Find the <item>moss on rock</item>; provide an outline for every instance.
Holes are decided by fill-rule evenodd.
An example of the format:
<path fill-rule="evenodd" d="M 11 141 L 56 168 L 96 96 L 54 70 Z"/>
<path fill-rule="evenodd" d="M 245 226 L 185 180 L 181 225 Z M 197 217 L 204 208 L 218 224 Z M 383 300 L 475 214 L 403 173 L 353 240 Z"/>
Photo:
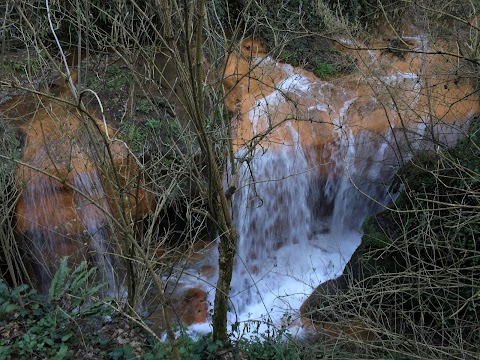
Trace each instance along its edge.
<path fill-rule="evenodd" d="M 335 297 L 325 297 L 320 286 L 301 308 L 307 309 L 311 319 L 331 319 L 330 314 L 335 314 L 336 319 L 360 319 L 369 323 L 380 338 L 388 334 L 420 344 L 416 352 L 431 350 L 438 345 L 451 347 L 452 351 L 458 346 L 457 338 L 462 337 L 462 352 L 466 349 L 475 350 L 480 338 L 478 331 L 478 320 L 480 316 L 480 299 L 478 295 L 480 283 L 480 223 L 477 210 L 480 205 L 480 150 L 475 139 L 478 121 L 472 125 L 471 135 L 462 141 L 454 148 L 444 152 L 418 154 L 411 162 L 403 167 L 398 175 L 405 187 L 404 191 L 391 208 L 368 218 L 363 225 L 364 233 L 361 244 L 347 265 L 341 278 L 349 287 Z"/>

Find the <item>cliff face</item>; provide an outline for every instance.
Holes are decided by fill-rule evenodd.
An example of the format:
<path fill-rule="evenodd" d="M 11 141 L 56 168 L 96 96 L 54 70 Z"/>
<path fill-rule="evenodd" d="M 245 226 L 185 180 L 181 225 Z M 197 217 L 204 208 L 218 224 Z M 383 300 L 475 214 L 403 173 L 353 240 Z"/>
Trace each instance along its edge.
<path fill-rule="evenodd" d="M 41 288 L 46 289 L 61 257 L 69 256 L 72 263 L 77 264 L 82 260 L 97 256 L 97 252 L 108 250 L 107 239 L 112 217 L 140 218 L 145 214 L 149 205 L 149 200 L 141 187 L 137 189 L 136 185 L 137 165 L 122 142 L 116 138 L 113 129 L 97 119 L 92 119 L 68 103 L 67 90 L 64 86 L 60 99 L 54 101 L 46 97 L 17 97 L 2 105 L 1 115 L 16 125 L 24 139 L 24 151 L 16 171 L 16 183 L 21 194 L 16 204 L 16 231 L 30 258 L 29 263 Z"/>
<path fill-rule="evenodd" d="M 343 51 L 349 54 L 357 65 L 357 70 L 351 74 L 321 80 L 312 73 L 275 60 L 268 56 L 263 42 L 254 40 L 244 40 L 240 54 L 230 56 L 226 65 L 224 84 L 228 92 L 226 103 L 229 110 L 235 114 L 235 143 L 238 148 L 256 143 L 274 150 L 283 144 L 289 144 L 295 141 L 286 129 L 291 125 L 299 135 L 301 146 L 305 148 L 318 149 L 316 156 L 329 158 L 322 150 L 343 135 L 349 136 L 367 132 L 370 141 L 378 141 L 394 131 L 395 135 L 390 144 L 404 152 L 410 146 L 419 147 L 418 141 L 422 138 L 428 142 L 433 135 L 440 142 L 449 142 L 459 126 L 469 119 L 480 109 L 470 81 L 457 75 L 457 66 L 441 55 L 429 54 L 442 50 L 429 48 L 428 37 L 415 33 L 403 36 L 407 46 L 404 53 L 398 54 L 384 50 L 367 50 L 373 48 L 387 49 L 390 43 L 389 39 L 368 45 L 357 44 L 352 41 L 342 40 L 329 51 Z M 349 48 L 360 48 L 366 50 L 353 50 Z"/>
<path fill-rule="evenodd" d="M 338 177 L 348 176 L 351 186 L 369 196 L 369 187 L 358 186 L 357 180 L 389 186 L 401 166 L 426 150 L 441 150 L 455 145 L 468 131 L 470 120 L 479 113 L 480 108 L 474 84 L 465 73 L 459 75 L 459 68 L 469 64 L 453 62 L 451 57 L 442 54 L 454 51 L 455 44 L 430 42 L 429 37 L 410 27 L 401 37 L 402 49 L 393 52 L 390 37 L 384 36 L 367 45 L 344 39 L 338 41 L 333 50 L 343 52 L 354 58 L 358 69 L 350 74 L 319 78 L 313 73 L 276 60 L 269 55 L 263 41 L 249 39 L 244 41 L 238 54 L 230 56 L 225 67 L 224 85 L 228 92 L 226 105 L 234 115 L 234 144 L 240 153 L 253 147 L 269 154 L 281 153 L 286 148 L 301 148 L 308 160 L 309 169 L 304 171 L 315 175 L 325 189 Z M 405 253 L 396 251 L 395 236 L 377 238 L 370 233 L 365 236 L 362 244 L 342 277 L 319 286 L 300 308 L 305 327 L 314 327 L 328 336 L 346 336 L 354 340 L 377 340 L 380 335 L 367 329 L 368 309 L 354 308 L 348 288 L 353 283 L 361 283 L 378 272 L 393 273 L 407 269 Z M 319 207 L 332 206 L 326 195 Z M 410 299 L 410 308 L 404 308 L 405 312 L 420 305 Z M 345 318 L 338 314 L 344 300 L 344 313 L 350 313 Z M 365 301 L 378 304 L 381 299 L 368 297 Z M 284 222 L 279 221 L 276 226 L 285 234 Z M 428 257 L 437 255 L 415 248 Z M 363 262 L 362 256 L 369 253 L 368 263 Z M 438 324 L 429 316 L 433 330 Z M 294 207 L 282 204 L 287 212 Z M 392 307 L 384 313 L 394 314 L 392 302 Z M 376 234 L 384 230 L 377 226 Z M 381 292 L 378 282 L 374 288 Z M 424 315 L 415 312 L 415 317 Z M 373 229 L 370 219 L 369 230 Z M 381 286 L 387 286 L 386 279 Z M 466 294 L 462 301 L 468 301 Z M 294 201 L 303 201 L 297 197 Z"/>

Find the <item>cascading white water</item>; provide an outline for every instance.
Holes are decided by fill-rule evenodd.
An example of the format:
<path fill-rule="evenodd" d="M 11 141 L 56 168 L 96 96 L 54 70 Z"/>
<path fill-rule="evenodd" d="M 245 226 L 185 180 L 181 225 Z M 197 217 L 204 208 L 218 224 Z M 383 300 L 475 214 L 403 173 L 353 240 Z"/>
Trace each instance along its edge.
<path fill-rule="evenodd" d="M 64 256 L 69 256 L 73 263 L 77 264 L 81 261 L 93 257 L 98 270 L 99 281 L 107 283 L 111 292 L 116 291 L 111 258 L 107 243 L 109 237 L 108 224 L 109 205 L 98 174 L 94 167 L 88 171 L 72 172 L 73 180 L 71 185 L 62 183 L 55 178 L 57 168 L 50 171 L 52 176 L 35 172 L 30 169 L 24 170 L 31 175 L 23 194 L 23 202 L 25 210 L 25 230 L 22 234 L 25 240 L 24 245 L 31 247 L 29 252 L 33 257 L 32 266 L 42 292 L 48 290 L 52 278 L 57 268 L 58 260 Z M 65 154 L 57 148 L 59 141 L 48 144 L 50 150 L 45 146 L 40 148 L 31 160 L 32 166 L 40 168 L 44 167 L 45 162 L 49 163 L 52 158 L 49 154 L 55 150 L 57 155 L 54 159 L 60 163 Z M 74 187 L 71 195 L 69 195 L 70 186 Z"/>
<path fill-rule="evenodd" d="M 268 151 L 263 154 L 258 151 L 252 161 L 242 167 L 242 181 L 235 197 L 233 214 L 240 237 L 235 272 L 232 284 L 232 296 L 237 312 L 265 313 L 272 309 L 254 309 L 250 307 L 261 307 L 265 297 L 285 295 L 274 291 L 290 274 L 296 278 L 300 275 L 289 272 L 300 270 L 291 262 L 295 259 L 286 258 L 282 251 L 300 246 L 311 236 L 313 223 L 312 212 L 308 205 L 309 187 L 312 179 L 303 149 L 297 144 L 283 147 L 279 152 Z"/>
<path fill-rule="evenodd" d="M 254 136 L 269 127 L 273 118 L 291 109 L 279 108 L 288 96 L 297 96 L 313 103 L 307 111 L 327 114 L 333 126 L 333 140 L 326 144 L 320 157 L 313 153 L 319 149 L 306 148 L 293 120 L 282 123 L 281 143 L 273 142 L 257 147 L 240 169 L 241 179 L 234 196 L 233 217 L 239 236 L 238 250 L 231 288 L 232 309 L 229 320 L 232 324 L 255 320 L 259 323 L 298 324 L 300 306 L 318 285 L 341 274 L 346 264 L 360 243 L 362 232 L 361 225 L 367 216 L 381 209 L 383 204 L 389 203 L 395 195 L 390 193 L 389 189 L 399 164 L 398 152 L 392 145 L 392 134 L 373 134 L 367 131 L 352 132 L 349 125 L 348 111 L 357 101 L 357 97 L 348 98 L 345 93 L 337 96 L 343 103 L 336 112 L 329 104 L 332 95 L 322 93 L 330 90 L 326 83 L 319 81 L 313 83 L 302 75 L 294 72 L 290 65 L 276 64 L 283 67 L 288 76 L 280 82 L 272 93 L 258 100 L 250 111 L 249 116 Z M 237 157 L 243 156 L 245 150 L 241 149 Z M 202 286 L 200 281 L 196 280 L 194 286 Z M 213 289 L 209 298 L 213 301 Z"/>
<path fill-rule="evenodd" d="M 366 217 L 381 206 L 366 197 L 367 194 L 381 205 L 391 200 L 388 188 L 394 169 L 385 174 L 380 167 L 384 165 L 386 146 L 381 143 L 376 145 L 371 142 L 365 142 L 362 135 L 356 136 L 340 136 L 337 142 L 331 145 L 339 148 L 334 152 L 336 166 L 327 180 L 316 176 L 316 167 L 309 166 L 306 154 L 299 143 L 264 153 L 258 151 L 250 162 L 242 167 L 243 177 L 235 198 L 233 213 L 240 239 L 231 293 L 234 310 L 231 317 L 232 322 L 259 319 L 272 321 L 277 324 L 286 316 L 292 319 L 298 318 L 298 311 L 302 303 L 319 284 L 340 274 L 361 240 L 361 225 Z M 315 211 L 324 205 L 320 200 L 333 198 L 333 205 L 329 211 Z M 357 158 L 360 153 L 368 154 L 368 166 Z M 289 127 L 293 137 L 299 139 L 293 128 Z M 316 191 L 321 193 L 317 197 L 320 201 L 314 200 Z"/>
<path fill-rule="evenodd" d="M 104 190 L 97 172 L 78 172 L 74 178 L 74 185 L 77 190 L 75 194 L 76 207 L 79 219 L 85 227 L 84 234 L 90 238 L 90 245 L 94 253 L 95 263 L 99 270 L 98 273 L 101 281 L 109 285 L 109 291 L 114 294 L 118 291 L 115 282 L 112 259 L 107 244 L 107 240 L 109 235 L 108 226 L 108 217 L 110 211 Z"/>

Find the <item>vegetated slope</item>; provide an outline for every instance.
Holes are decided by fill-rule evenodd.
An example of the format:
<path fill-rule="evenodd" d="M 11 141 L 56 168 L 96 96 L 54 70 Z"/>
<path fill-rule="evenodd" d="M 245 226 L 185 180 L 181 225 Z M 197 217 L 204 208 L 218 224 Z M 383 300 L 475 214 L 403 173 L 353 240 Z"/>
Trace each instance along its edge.
<path fill-rule="evenodd" d="M 480 225 L 478 214 L 480 182 L 480 152 L 479 123 L 478 118 L 472 125 L 468 136 L 453 149 L 443 152 L 425 152 L 417 154 L 399 173 L 399 180 L 405 187 L 393 207 L 367 219 L 364 225 L 364 234 L 362 244 L 353 256 L 342 277 L 332 283 L 317 290 L 304 310 L 316 325 L 329 322 L 357 327 L 357 334 L 368 332 L 364 345 L 371 350 L 378 346 L 380 351 L 415 356 L 459 358 L 476 358 L 479 348 L 480 300 L 478 295 L 480 287 Z"/>

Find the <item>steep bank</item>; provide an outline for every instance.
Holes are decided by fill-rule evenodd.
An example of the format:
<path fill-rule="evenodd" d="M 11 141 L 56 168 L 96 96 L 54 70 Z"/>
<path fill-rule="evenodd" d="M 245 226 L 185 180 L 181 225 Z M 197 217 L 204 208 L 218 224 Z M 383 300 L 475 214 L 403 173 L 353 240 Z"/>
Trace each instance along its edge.
<path fill-rule="evenodd" d="M 399 188 L 392 185 L 395 175 L 400 166 L 417 153 L 428 149 L 449 147 L 465 134 L 470 118 L 480 110 L 472 81 L 457 75 L 451 62 L 436 53 L 440 48 L 431 49 L 428 37 L 411 28 L 401 39 L 408 45 L 404 54 L 372 49 L 348 39 L 339 40 L 340 44 L 365 50 L 343 50 L 357 59 L 358 69 L 351 74 L 320 79 L 312 73 L 275 60 L 267 55 L 265 44 L 261 41 L 248 39 L 242 44 L 241 53 L 230 57 L 226 65 L 225 85 L 228 90 L 227 105 L 234 114 L 234 137 L 238 158 L 247 158 L 247 165 L 242 169 L 241 182 L 235 198 L 234 214 L 240 237 L 236 276 L 232 284 L 233 302 L 241 316 L 231 319 L 252 319 L 256 316 L 279 319 L 286 314 L 291 319 L 299 316 L 296 311 L 315 285 L 339 274 L 360 241 L 362 223 L 366 217 L 394 199 Z M 368 45 L 374 48 L 387 48 L 390 40 L 386 37 Z"/>
<path fill-rule="evenodd" d="M 479 152 L 478 141 L 478 119 L 470 127 L 469 136 L 452 149 L 441 153 L 429 152 L 418 156 L 400 169 L 399 177 L 406 187 L 393 207 L 367 219 L 363 227 L 364 233 L 360 247 L 355 252 L 341 277 L 330 282 L 329 286 L 320 285 L 301 307 L 306 326 L 315 326 L 321 334 L 341 336 L 356 323 L 356 335 L 364 340 L 368 332 L 368 340 L 378 343 L 382 342 L 385 350 L 400 353 L 433 354 L 472 358 L 478 355 L 478 293 L 480 271 L 478 257 L 480 249 L 478 242 L 480 228 L 477 221 Z M 330 324 L 337 325 L 337 332 L 328 334 L 325 330 Z M 415 349 L 410 349 L 409 342 L 416 343 Z M 392 338 L 398 339 L 397 343 L 390 342 Z"/>

